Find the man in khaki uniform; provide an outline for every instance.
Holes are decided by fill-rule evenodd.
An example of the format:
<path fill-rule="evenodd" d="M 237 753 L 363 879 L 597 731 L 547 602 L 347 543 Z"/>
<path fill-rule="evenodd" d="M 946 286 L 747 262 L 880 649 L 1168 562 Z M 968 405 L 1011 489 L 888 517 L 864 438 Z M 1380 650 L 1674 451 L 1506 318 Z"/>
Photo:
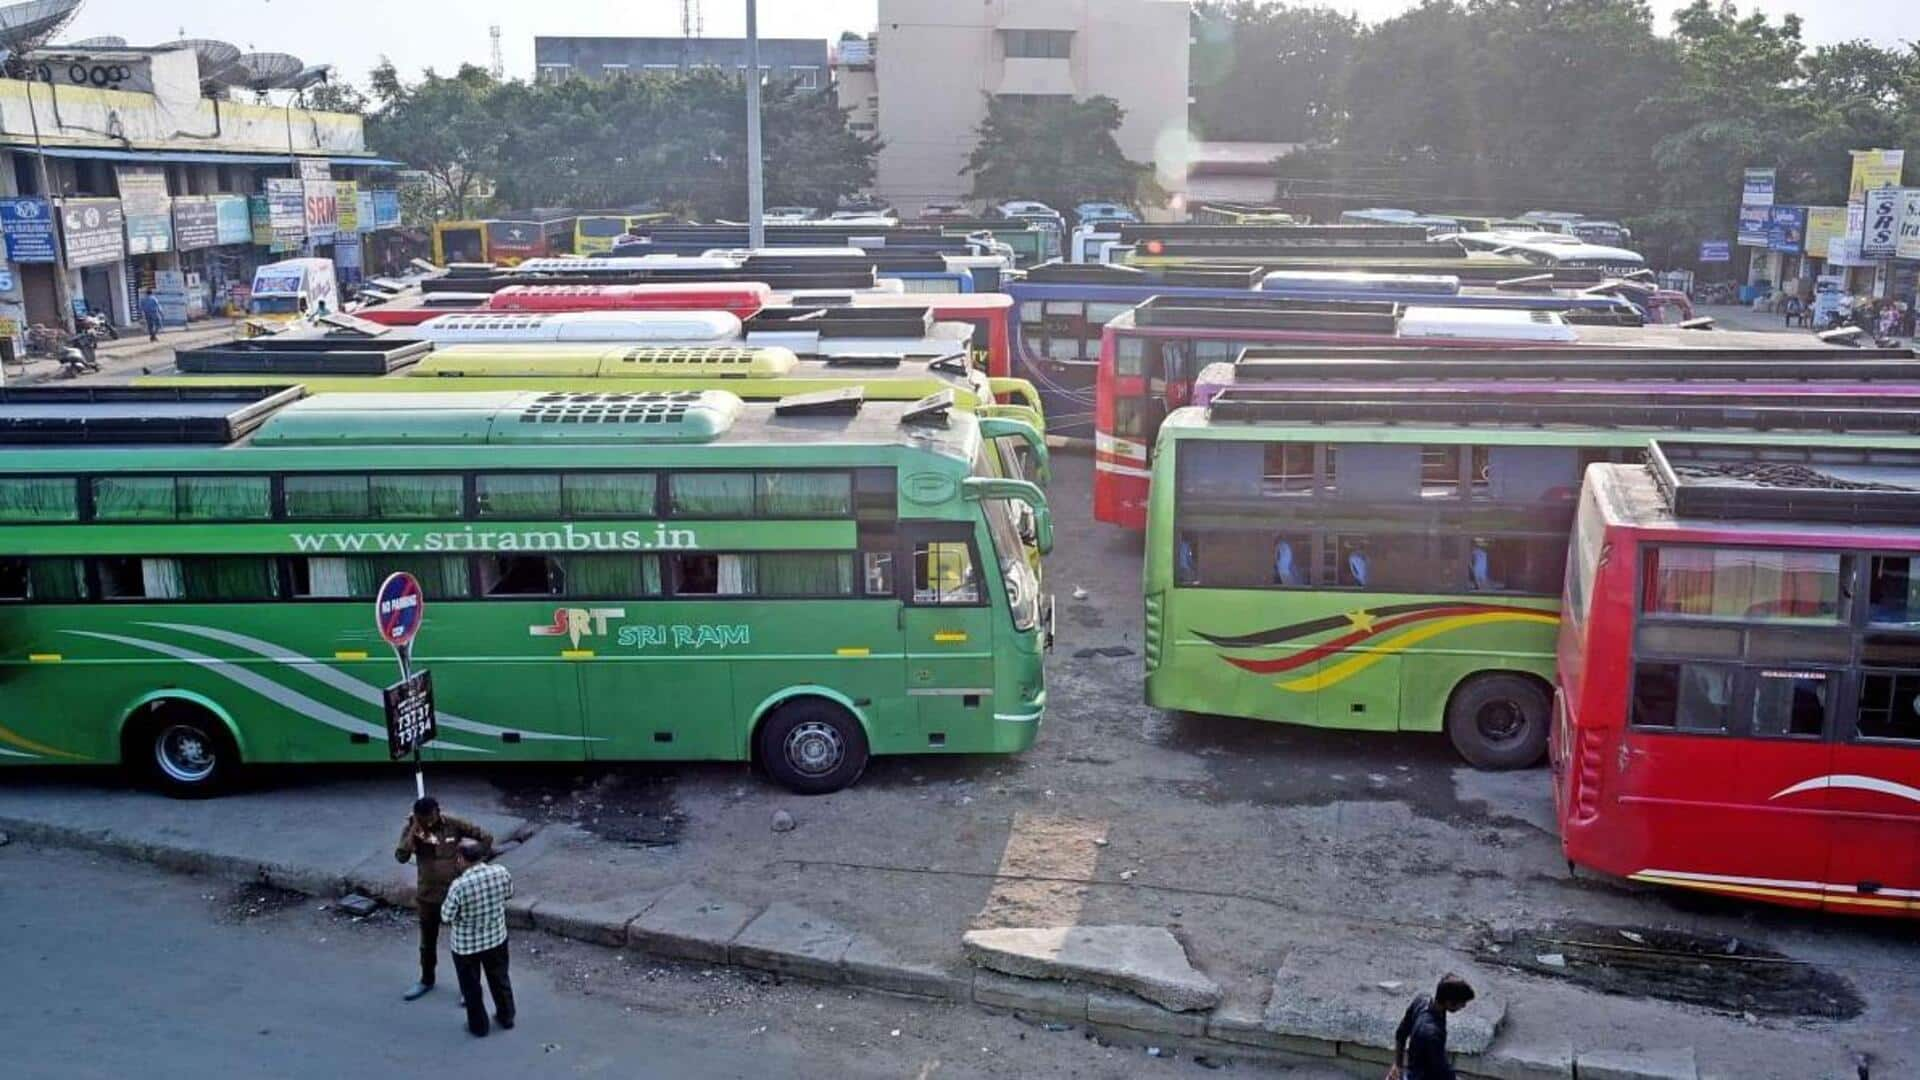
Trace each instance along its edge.
<path fill-rule="evenodd" d="M 472 839 L 490 851 L 493 841 L 488 831 L 460 819 L 442 813 L 438 801 L 429 795 L 416 801 L 393 854 L 401 864 L 413 859 L 417 868 L 416 904 L 420 927 L 420 979 L 402 995 L 409 1002 L 426 994 L 435 984 L 438 941 L 442 920 L 442 905 L 451 883 L 461 872 L 456 858 L 461 840 Z"/>

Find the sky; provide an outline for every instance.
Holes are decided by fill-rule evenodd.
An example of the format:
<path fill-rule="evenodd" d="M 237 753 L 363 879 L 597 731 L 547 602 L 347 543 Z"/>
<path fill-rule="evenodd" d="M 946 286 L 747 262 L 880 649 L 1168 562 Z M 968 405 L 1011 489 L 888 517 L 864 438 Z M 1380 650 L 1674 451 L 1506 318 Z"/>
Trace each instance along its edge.
<path fill-rule="evenodd" d="M 311 64 L 329 63 L 359 84 L 383 55 L 391 58 L 409 79 L 428 66 L 448 73 L 464 61 L 487 65 L 490 54 L 489 26 L 499 24 L 504 65 L 509 76 L 531 76 L 534 36 L 577 34 L 655 36 L 680 34 L 680 0 L 207 0 L 165 4 L 149 0 L 86 0 L 62 39 L 117 33 L 137 46 L 188 36 L 228 39 L 246 51 L 292 52 Z M 1775 16 L 1794 10 L 1803 16 L 1805 38 L 1811 45 L 1863 38 L 1885 45 L 1920 39 L 1920 3 L 1903 0 L 1743 0 L 1743 12 L 1757 6 Z M 837 38 L 841 30 L 869 31 L 875 23 L 877 0 L 760 0 L 759 31 L 765 37 Z M 744 0 L 702 0 L 707 36 L 738 36 L 744 32 Z M 1377 22 L 1415 5 L 1415 0 L 1332 0 L 1325 5 Z M 1670 27 L 1667 15 L 1687 0 L 1651 0 L 1662 32 Z"/>

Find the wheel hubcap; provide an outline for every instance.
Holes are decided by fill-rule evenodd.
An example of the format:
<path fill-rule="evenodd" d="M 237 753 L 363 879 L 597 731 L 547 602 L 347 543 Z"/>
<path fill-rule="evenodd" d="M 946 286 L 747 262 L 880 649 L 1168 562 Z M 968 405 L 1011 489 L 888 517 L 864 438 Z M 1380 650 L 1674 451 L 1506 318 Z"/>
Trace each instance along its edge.
<path fill-rule="evenodd" d="M 214 750 L 204 732 L 189 725 L 173 725 L 162 731 L 155 743 L 156 763 L 171 780 L 184 783 L 197 783 L 206 780 L 214 771 L 217 761 Z"/>
<path fill-rule="evenodd" d="M 845 759 L 846 745 L 841 735 L 832 725 L 817 721 L 799 724 L 787 736 L 784 743 L 784 753 L 789 764 L 798 771 L 809 776 L 820 776 L 830 773 L 839 767 Z"/>
<path fill-rule="evenodd" d="M 1496 742 L 1512 741 L 1519 737 L 1527 725 L 1523 710 L 1512 701 L 1490 702 L 1481 708 L 1475 718 L 1476 728 L 1483 737 Z"/>

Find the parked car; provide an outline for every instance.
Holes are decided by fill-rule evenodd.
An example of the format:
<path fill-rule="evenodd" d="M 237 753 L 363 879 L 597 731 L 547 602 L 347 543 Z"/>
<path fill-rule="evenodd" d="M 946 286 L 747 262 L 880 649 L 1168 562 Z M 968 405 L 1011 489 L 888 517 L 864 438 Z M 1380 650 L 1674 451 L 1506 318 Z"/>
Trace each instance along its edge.
<path fill-rule="evenodd" d="M 961 201 L 941 200 L 926 203 L 919 215 L 922 220 L 964 219 L 972 216 Z"/>
<path fill-rule="evenodd" d="M 1076 205 L 1073 212 L 1078 223 L 1083 224 L 1107 221 L 1124 222 L 1136 222 L 1140 220 L 1137 214 L 1126 206 L 1112 202 L 1087 202 Z"/>
<path fill-rule="evenodd" d="M 1011 200 L 999 204 L 995 209 L 1002 217 L 1011 218 L 1044 219 L 1056 221 L 1064 225 L 1063 216 L 1056 210 L 1044 203 L 1034 200 Z"/>

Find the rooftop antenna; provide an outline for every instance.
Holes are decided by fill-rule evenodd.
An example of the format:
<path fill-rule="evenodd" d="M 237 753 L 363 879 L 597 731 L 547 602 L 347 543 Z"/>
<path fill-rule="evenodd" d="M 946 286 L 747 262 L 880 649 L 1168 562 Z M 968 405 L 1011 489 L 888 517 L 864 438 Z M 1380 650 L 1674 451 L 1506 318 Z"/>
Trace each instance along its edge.
<path fill-rule="evenodd" d="M 699 38 L 704 36 L 704 23 L 700 0 L 681 0 L 681 19 L 684 38 Z"/>
<path fill-rule="evenodd" d="M 502 27 L 498 24 L 491 24 L 489 28 L 491 55 L 490 74 L 495 81 L 504 81 L 504 65 L 502 47 Z"/>

